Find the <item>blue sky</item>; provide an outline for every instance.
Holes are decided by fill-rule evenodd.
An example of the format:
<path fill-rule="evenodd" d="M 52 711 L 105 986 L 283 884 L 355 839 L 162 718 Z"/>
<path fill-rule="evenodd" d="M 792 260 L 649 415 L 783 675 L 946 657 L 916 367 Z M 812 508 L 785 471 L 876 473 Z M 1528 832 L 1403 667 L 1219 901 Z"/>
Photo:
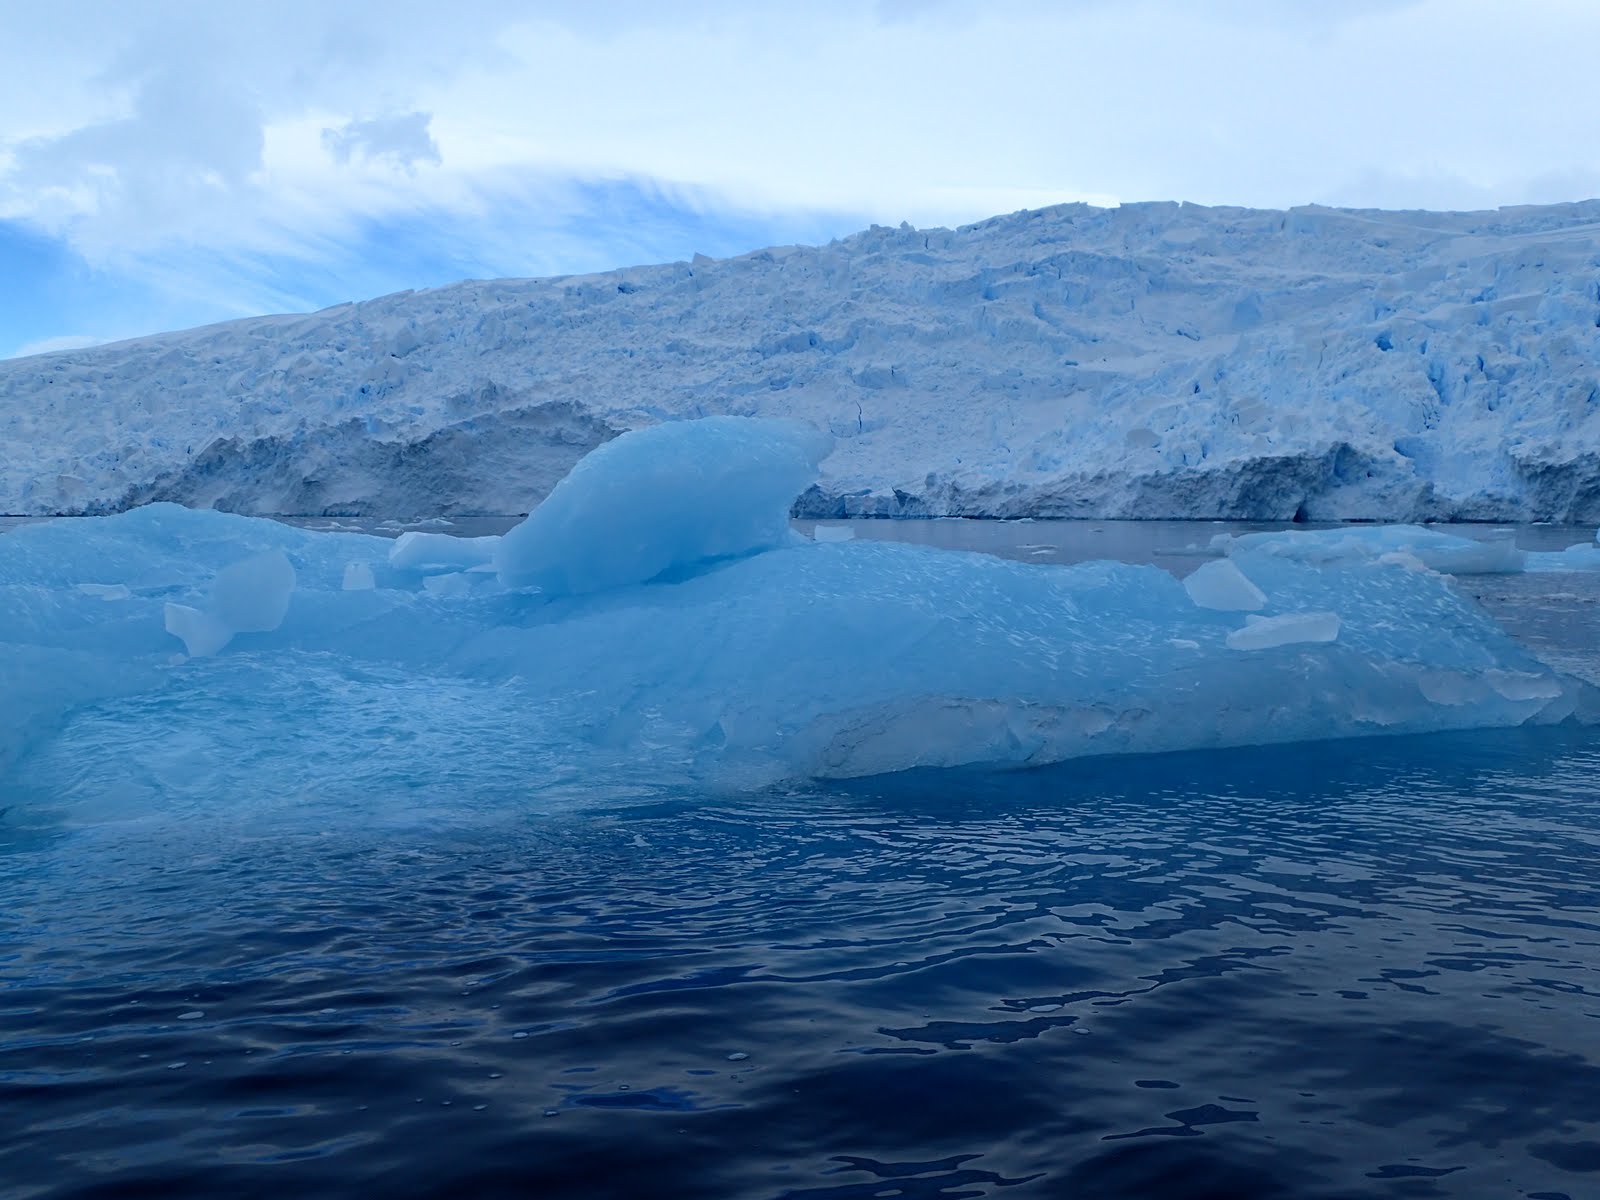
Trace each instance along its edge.
<path fill-rule="evenodd" d="M 1169 199 L 1268 206 L 1314 202 L 1368 206 L 1473 208 L 1600 195 L 1600 134 L 1582 85 L 1600 37 L 1600 5 L 1583 0 L 1137 0 L 818 0 L 802 5 L 723 0 L 455 0 L 447 6 L 410 0 L 281 0 L 264 7 L 182 0 L 8 0 L 0 31 L 0 357 L 269 312 L 295 311 L 464 278 L 577 272 L 839 236 L 871 223 L 953 224 L 1052 202 Z"/>

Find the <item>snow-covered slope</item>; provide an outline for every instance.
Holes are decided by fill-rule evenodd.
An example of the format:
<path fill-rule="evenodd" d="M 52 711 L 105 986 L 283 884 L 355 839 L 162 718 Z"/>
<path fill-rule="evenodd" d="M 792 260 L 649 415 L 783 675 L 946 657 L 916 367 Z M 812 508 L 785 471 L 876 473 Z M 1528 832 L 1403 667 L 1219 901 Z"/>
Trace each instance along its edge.
<path fill-rule="evenodd" d="M 833 432 L 839 447 L 797 509 L 804 515 L 910 514 L 1600 521 L 1600 202 L 1473 214 L 1302 209 L 1280 212 L 1153 204 L 1106 210 L 1075 205 L 999 218 L 955 231 L 876 228 L 833 244 L 558 279 L 475 283 L 0 364 L 0 512 L 102 512 L 160 498 L 254 513 L 409 514 L 526 512 L 585 451 L 625 428 L 711 412 L 801 418 Z"/>

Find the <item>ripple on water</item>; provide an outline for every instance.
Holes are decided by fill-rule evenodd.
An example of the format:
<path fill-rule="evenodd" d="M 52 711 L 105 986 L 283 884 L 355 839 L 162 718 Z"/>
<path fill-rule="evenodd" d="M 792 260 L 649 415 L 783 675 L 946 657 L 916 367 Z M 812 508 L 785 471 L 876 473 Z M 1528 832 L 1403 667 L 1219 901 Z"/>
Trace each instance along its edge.
<path fill-rule="evenodd" d="M 440 807 L 432 825 L 234 828 L 221 821 L 84 830 L 13 845 L 0 859 L 1 1192 L 15 1196 L 349 1194 L 352 1179 L 399 1195 L 750 1196 L 1453 1196 L 1586 1194 L 1600 1160 L 1600 906 L 1591 882 L 1600 828 L 1600 745 L 1593 733 L 1560 729 L 1074 763 L 1042 773 L 908 775 L 844 787 L 537 817 Z"/>

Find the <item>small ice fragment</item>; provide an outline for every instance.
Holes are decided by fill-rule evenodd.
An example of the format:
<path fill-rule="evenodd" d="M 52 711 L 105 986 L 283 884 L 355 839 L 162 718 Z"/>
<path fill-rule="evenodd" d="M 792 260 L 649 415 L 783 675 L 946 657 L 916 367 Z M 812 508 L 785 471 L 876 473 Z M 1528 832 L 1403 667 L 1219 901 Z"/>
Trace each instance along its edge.
<path fill-rule="evenodd" d="M 854 529 L 847 525 L 826 526 L 818 524 L 813 528 L 813 540 L 817 542 L 841 542 L 853 540 L 855 536 Z"/>
<path fill-rule="evenodd" d="M 726 1055 L 726 1060 L 732 1062 L 745 1061 L 750 1057 L 748 1053 L 742 1052 L 734 1052 Z"/>
<path fill-rule="evenodd" d="M 212 587 L 210 610 L 216 619 L 233 633 L 274 631 L 283 623 L 296 582 L 296 574 L 286 555 L 279 549 L 238 562 L 218 572 Z"/>
<path fill-rule="evenodd" d="M 1229 648 L 1244 651 L 1265 649 L 1294 644 L 1331 642 L 1337 639 L 1341 622 L 1337 614 L 1329 612 L 1291 613 L 1274 617 L 1250 616 L 1245 627 L 1227 634 L 1226 643 Z"/>
<path fill-rule="evenodd" d="M 389 552 L 389 566 L 402 570 L 422 570 L 430 567 L 443 568 L 465 568 L 492 563 L 501 539 L 497 536 L 463 538 L 439 533 L 405 532 L 396 539 Z"/>
<path fill-rule="evenodd" d="M 205 1015 L 203 1011 L 193 1010 L 178 1015 L 177 1019 L 181 1021 L 187 1021 L 201 1019 Z"/>
<path fill-rule="evenodd" d="M 1168 643 L 1173 647 L 1179 649 L 1199 649 L 1199 643 L 1191 639 L 1177 638 L 1171 638 Z"/>
<path fill-rule="evenodd" d="M 1429 572 L 1433 569 L 1413 554 L 1407 551 L 1391 551 L 1381 555 L 1377 560 L 1380 564 L 1401 566 L 1408 570 L 1420 572 Z"/>
<path fill-rule="evenodd" d="M 1266 595 L 1229 559 L 1216 559 L 1205 563 L 1184 579 L 1183 585 L 1190 598 L 1196 606 L 1217 611 L 1257 611 L 1266 605 Z"/>
<path fill-rule="evenodd" d="M 189 606 L 168 602 L 164 611 L 165 630 L 183 641 L 190 657 L 204 657 L 216 654 L 232 640 L 232 631 L 211 615 Z"/>
<path fill-rule="evenodd" d="M 525 1031 L 517 1031 L 512 1034 L 513 1039 L 524 1039 L 529 1037 L 529 1033 Z"/>
<path fill-rule="evenodd" d="M 341 590 L 353 591 L 373 590 L 376 586 L 375 577 L 370 565 L 364 562 L 350 562 L 345 566 Z"/>
<path fill-rule="evenodd" d="M 96 597 L 108 602 L 129 599 L 132 594 L 129 588 L 123 584 L 80 583 L 76 585 L 76 591 L 86 595 Z"/>
<path fill-rule="evenodd" d="M 1484 677 L 1493 689 L 1505 699 L 1516 701 L 1548 700 L 1559 696 L 1562 690 L 1560 685 L 1553 677 L 1524 672 L 1492 669 L 1484 671 Z"/>
<path fill-rule="evenodd" d="M 423 579 L 424 590 L 433 595 L 450 598 L 465 596 L 472 590 L 471 581 L 464 572 L 455 572 L 446 574 L 429 576 Z"/>
<path fill-rule="evenodd" d="M 166 1070 L 176 1070 L 185 1068 L 188 1064 L 186 1061 L 177 1061 L 167 1065 Z"/>

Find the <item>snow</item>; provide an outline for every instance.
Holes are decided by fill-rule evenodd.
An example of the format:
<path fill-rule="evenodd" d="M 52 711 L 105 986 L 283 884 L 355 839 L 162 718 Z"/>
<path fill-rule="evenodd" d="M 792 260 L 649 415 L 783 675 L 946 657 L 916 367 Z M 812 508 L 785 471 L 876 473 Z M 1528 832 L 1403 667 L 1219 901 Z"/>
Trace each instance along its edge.
<path fill-rule="evenodd" d="M 468 283 L 295 316 L 275 317 L 0 363 L 0 512 L 102 512 L 159 499 L 254 513 L 394 515 L 528 512 L 586 452 L 625 430 L 710 414 L 801 419 L 834 435 L 839 448 L 797 506 L 799 516 L 905 515 L 1600 521 L 1600 299 L 1595 289 L 1600 202 L 1460 214 L 1298 208 L 1286 212 L 1147 203 L 1108 210 L 1072 205 L 1003 217 L 954 231 L 875 228 L 835 243 L 566 278 Z"/>
<path fill-rule="evenodd" d="M 453 796 L 540 806 L 600 797 L 660 795 L 663 788 L 744 789 L 790 780 L 971 764 L 1020 767 L 1082 756 L 1548 722 L 1594 711 L 1592 690 L 1551 671 L 1501 632 L 1446 576 L 1362 557 L 1325 562 L 1246 548 L 1225 560 L 1263 595 L 1262 611 L 1248 615 L 1197 605 L 1183 583 L 1154 566 L 1101 562 L 1065 567 L 875 541 L 814 542 L 781 529 L 787 489 L 804 489 L 820 448 L 813 430 L 719 420 L 619 437 L 551 497 L 558 519 L 530 519 L 500 543 L 510 586 L 483 568 L 426 573 L 391 567 L 383 539 L 160 504 L 113 516 L 32 524 L 0 537 L 0 774 L 10 795 L 95 804 L 98 813 L 317 802 L 383 806 Z M 88 580 L 130 592 L 114 605 L 78 587 Z M 605 523 L 616 513 L 635 520 L 617 549 Z M 366 565 L 374 587 L 346 590 L 352 564 Z"/>

